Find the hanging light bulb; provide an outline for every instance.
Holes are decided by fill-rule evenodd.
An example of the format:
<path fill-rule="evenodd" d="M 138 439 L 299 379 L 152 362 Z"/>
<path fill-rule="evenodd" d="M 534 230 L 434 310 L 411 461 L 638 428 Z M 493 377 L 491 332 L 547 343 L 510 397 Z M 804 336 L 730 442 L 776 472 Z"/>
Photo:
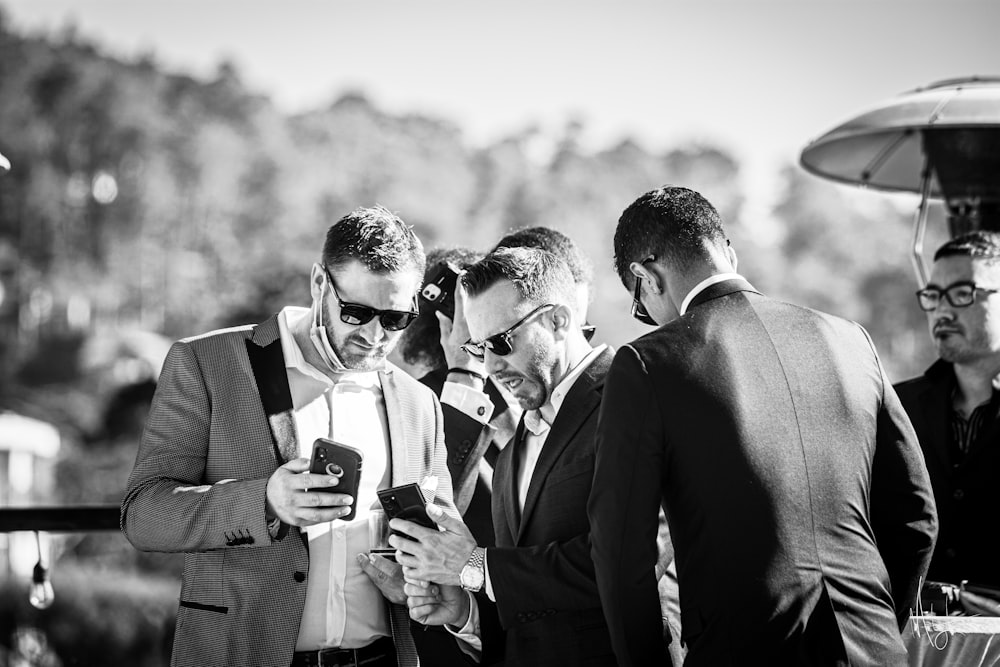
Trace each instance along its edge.
<path fill-rule="evenodd" d="M 38 549 L 39 559 L 33 569 L 32 582 L 29 595 L 29 601 L 31 605 L 37 609 L 43 610 L 51 606 L 54 601 L 54 590 L 49 579 L 48 569 L 43 563 L 43 556 L 40 535 L 36 532 L 36 542 Z"/>

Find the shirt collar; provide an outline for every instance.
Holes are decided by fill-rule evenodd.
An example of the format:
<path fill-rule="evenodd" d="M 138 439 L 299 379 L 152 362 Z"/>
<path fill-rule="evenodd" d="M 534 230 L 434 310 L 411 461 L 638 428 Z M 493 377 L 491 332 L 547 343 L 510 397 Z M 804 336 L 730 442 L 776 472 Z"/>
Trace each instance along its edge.
<path fill-rule="evenodd" d="M 561 379 L 553 391 L 547 403 L 537 410 L 530 410 L 525 413 L 525 425 L 534 435 L 541 435 L 553 424 L 556 416 L 568 393 L 579 377 L 593 362 L 601 354 L 609 347 L 605 343 L 593 349 L 572 369 Z"/>
<path fill-rule="evenodd" d="M 710 286 L 732 279 L 740 279 L 745 280 L 740 274 L 733 272 L 725 273 L 715 274 L 701 281 L 690 290 L 683 301 L 679 310 L 679 316 L 683 316 L 695 297 Z"/>

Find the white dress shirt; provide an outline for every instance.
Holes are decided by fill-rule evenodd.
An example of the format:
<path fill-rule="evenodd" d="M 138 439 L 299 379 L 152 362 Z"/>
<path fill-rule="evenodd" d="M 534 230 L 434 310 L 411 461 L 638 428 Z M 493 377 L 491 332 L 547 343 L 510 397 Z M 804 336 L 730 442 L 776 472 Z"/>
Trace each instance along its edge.
<path fill-rule="evenodd" d="M 310 317 L 310 309 L 289 307 L 282 310 L 278 319 L 280 337 L 292 399 L 300 456 L 310 458 L 314 439 L 322 436 L 359 449 L 364 455 L 355 518 L 350 521 L 338 520 L 307 527 L 310 565 L 304 610 L 295 649 L 299 651 L 330 647 L 360 648 L 391 632 L 382 595 L 355 560 L 357 554 L 369 552 L 368 518 L 372 508 L 379 506 L 376 490 L 389 486 L 389 433 L 383 393 L 377 372 L 342 373 L 336 383 L 305 360 L 291 332 L 303 319 Z"/>

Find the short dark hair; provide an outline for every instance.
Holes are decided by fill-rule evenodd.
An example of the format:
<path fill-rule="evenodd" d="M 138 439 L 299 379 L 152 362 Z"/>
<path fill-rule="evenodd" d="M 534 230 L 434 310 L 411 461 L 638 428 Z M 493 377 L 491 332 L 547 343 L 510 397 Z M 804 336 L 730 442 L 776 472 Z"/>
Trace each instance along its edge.
<path fill-rule="evenodd" d="M 555 229 L 543 226 L 515 228 L 497 243 L 494 249 L 502 247 L 531 247 L 546 250 L 561 258 L 569 268 L 575 283 L 590 286 L 593 280 L 593 266 L 588 257 L 583 253 L 569 236 Z"/>
<path fill-rule="evenodd" d="M 967 256 L 973 259 L 981 259 L 991 262 L 1000 261 L 1000 232 L 980 230 L 966 233 L 951 239 L 939 247 L 934 254 L 933 260 L 936 261 L 942 257 L 957 256 Z"/>
<path fill-rule="evenodd" d="M 724 243 L 726 239 L 719 212 L 700 193 L 684 187 L 666 185 L 642 195 L 626 208 L 620 217 L 614 238 L 614 258 L 615 268 L 623 284 L 630 289 L 635 282 L 628 265 L 635 261 L 641 261 L 650 255 L 682 267 L 697 259 L 707 258 L 709 245 Z"/>
<path fill-rule="evenodd" d="M 381 274 L 412 270 L 420 274 L 424 272 L 426 259 L 422 245 L 410 226 L 406 225 L 399 217 L 380 205 L 369 208 L 358 208 L 334 223 L 327 232 L 322 254 L 322 264 L 332 270 L 352 260 L 360 261 L 371 272 Z"/>
<path fill-rule="evenodd" d="M 440 327 L 434 309 L 420 299 L 420 314 L 404 331 L 399 346 L 401 356 L 407 363 L 414 364 L 422 363 L 432 369 L 444 368 L 447 363 L 440 345 Z M 481 259 L 482 253 L 463 247 L 436 248 L 427 253 L 427 268 L 424 275 L 424 283 L 436 268 L 447 263 L 458 269 L 464 269 Z"/>
<path fill-rule="evenodd" d="M 576 289 L 570 269 L 564 261 L 549 251 L 532 247 L 518 247 L 514 248 L 500 247 L 486 255 L 483 259 L 469 267 L 462 277 L 462 283 L 470 297 L 478 296 L 503 279 L 509 281 L 525 301 L 538 305 L 548 302 L 562 303 L 572 308 L 576 299 Z"/>

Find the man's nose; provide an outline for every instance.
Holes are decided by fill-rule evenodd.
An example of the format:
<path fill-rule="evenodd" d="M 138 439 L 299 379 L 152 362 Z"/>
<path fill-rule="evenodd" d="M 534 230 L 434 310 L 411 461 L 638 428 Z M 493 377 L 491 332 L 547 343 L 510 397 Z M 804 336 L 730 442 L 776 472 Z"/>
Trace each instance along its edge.
<path fill-rule="evenodd" d="M 383 328 L 379 317 L 375 317 L 370 321 L 360 327 L 360 333 L 367 343 L 374 345 L 387 338 L 388 332 Z"/>
<path fill-rule="evenodd" d="M 484 352 L 484 360 L 486 369 L 489 374 L 494 376 L 507 367 L 507 363 L 502 356 L 496 354 L 487 348 Z"/>

